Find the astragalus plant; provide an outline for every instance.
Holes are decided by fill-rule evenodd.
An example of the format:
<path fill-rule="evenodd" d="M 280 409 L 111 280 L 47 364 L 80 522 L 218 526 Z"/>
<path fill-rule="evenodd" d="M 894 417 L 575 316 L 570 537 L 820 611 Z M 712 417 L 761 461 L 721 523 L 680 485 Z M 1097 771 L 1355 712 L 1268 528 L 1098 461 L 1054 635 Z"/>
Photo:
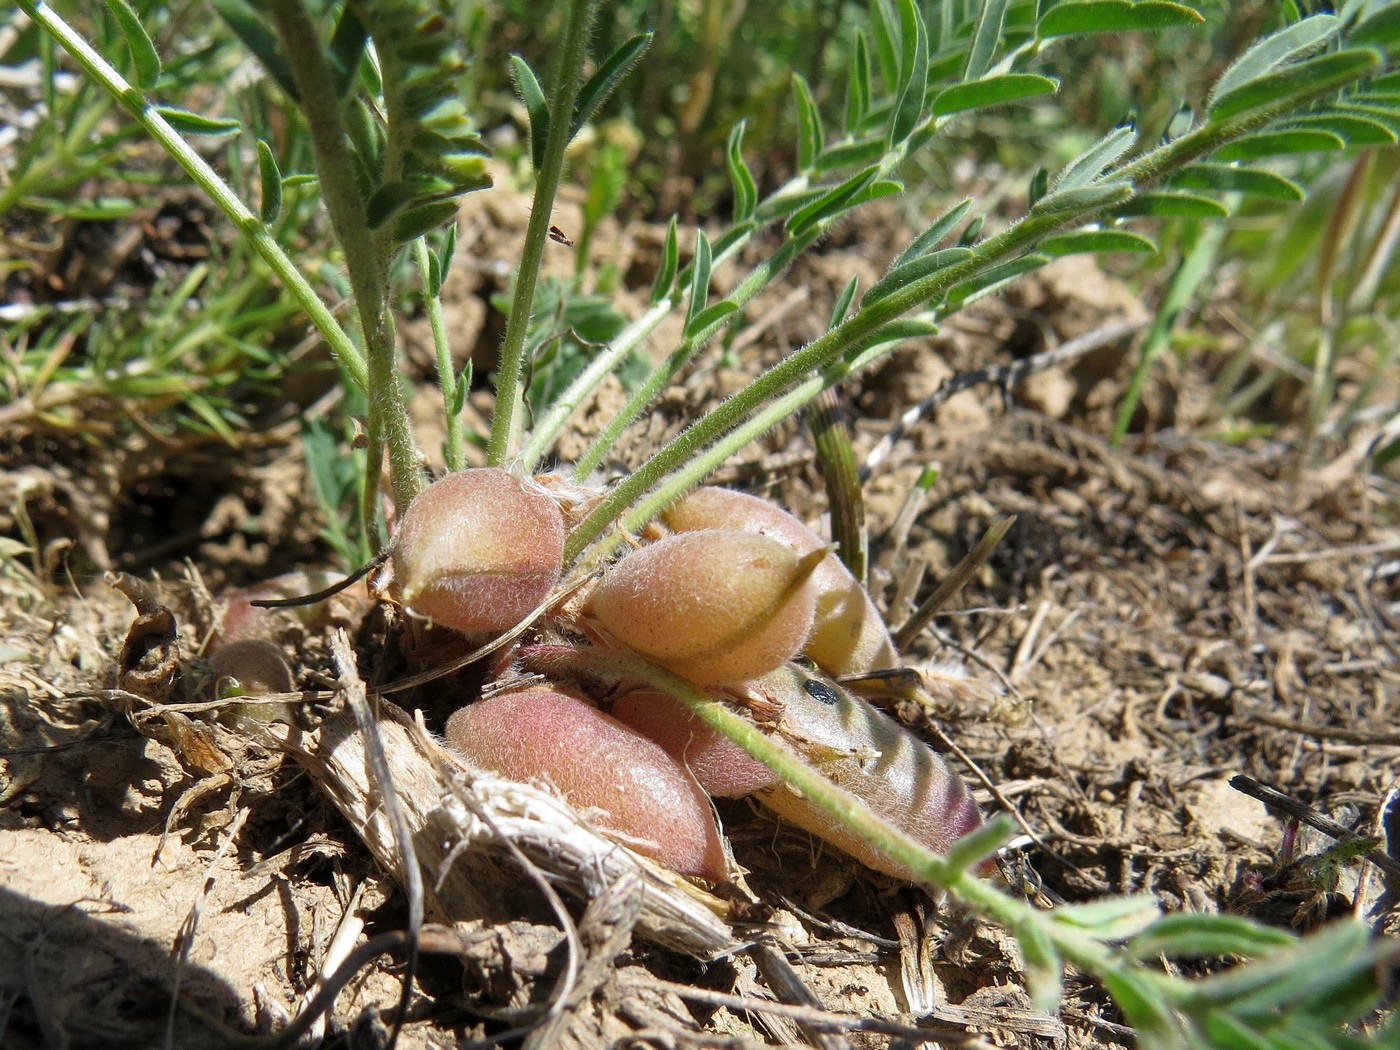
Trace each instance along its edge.
<path fill-rule="evenodd" d="M 1337 1026 L 1374 1002 L 1373 968 L 1395 950 L 1345 922 L 1304 940 L 1230 916 L 1160 915 L 1156 900 L 1133 897 L 1039 911 L 982 874 L 1011 831 L 1006 817 L 982 824 L 961 784 L 929 750 L 836 677 L 898 671 L 899 653 L 850 565 L 774 508 L 732 505 L 695 487 L 741 448 L 905 343 L 934 333 L 949 316 L 1064 254 L 1155 251 L 1153 220 L 1178 217 L 1227 219 L 1240 196 L 1299 200 L 1301 186 L 1270 167 L 1270 157 L 1345 148 L 1359 121 L 1394 132 L 1400 124 L 1400 4 L 1355 0 L 1322 14 L 1284 3 L 1276 30 L 1255 41 L 1166 127 L 1115 126 L 1058 171 L 1027 175 L 1024 212 L 1008 223 L 964 198 L 891 253 L 884 276 L 867 289 L 852 281 L 831 308 L 826 333 L 778 362 L 621 477 L 600 474 L 617 442 L 710 341 L 747 325 L 745 307 L 826 234 L 870 202 L 902 192 L 901 167 L 953 122 L 976 122 L 983 110 L 1054 97 L 1059 82 L 1037 71 L 1041 56 L 1067 36 L 1148 32 L 1202 22 L 1191 6 L 1159 0 L 871 2 L 868 23 L 853 28 L 844 106 L 832 127 L 800 75 L 793 78 L 798 133 L 795 174 L 763 197 L 744 157 L 744 125 L 732 128 L 726 156 L 734 206 L 722 225 L 684 237 L 673 220 L 648 303 L 548 403 L 525 405 L 536 286 L 568 146 L 648 48 L 645 34 L 594 62 L 586 45 L 598 4 L 570 0 L 543 80 L 519 56 L 470 55 L 474 63 L 506 62 L 527 115 L 535 201 L 514 279 L 483 466 L 468 470 L 460 415 L 469 378 L 458 373 L 435 305 L 453 257 L 456 200 L 487 187 L 485 149 L 454 92 L 466 63 L 447 11 L 425 0 L 316 4 L 298 0 L 214 0 L 212 5 L 276 81 L 313 142 L 314 168 L 284 173 L 271 142 L 248 141 L 245 155 L 261 174 L 261 202 L 243 203 L 182 136 L 228 129 L 163 102 L 160 57 L 126 0 L 108 2 L 130 48 L 122 55 L 99 56 L 50 6 L 19 4 L 170 153 L 290 287 L 369 408 L 360 501 L 361 529 L 377 551 L 376 594 L 395 608 L 410 644 L 446 630 L 498 681 L 488 699 L 461 692 L 446 735 L 476 765 L 515 777 L 535 768 L 581 805 L 607 809 L 613 764 L 629 766 L 630 788 L 673 798 L 665 828 L 619 803 L 598 824 L 662 867 L 721 882 L 729 867 L 698 782 L 714 794 L 748 794 L 874 867 L 941 891 L 1015 934 L 1037 1004 L 1054 1008 L 1067 962 L 1103 981 L 1146 1047 L 1334 1045 Z M 263 730 L 318 769 L 322 784 L 416 899 L 453 858 L 425 854 L 424 827 L 473 827 L 487 798 L 466 807 L 447 781 L 416 803 L 407 767 L 382 761 L 383 735 L 432 778 L 455 760 L 383 699 L 373 708 L 343 645 L 339 666 L 369 764 L 350 772 L 324 739 L 271 726 Z M 394 306 L 396 265 L 416 264 L 437 341 L 450 473 L 430 484 L 404 405 Z M 340 246 L 355 313 L 344 325 L 270 231 L 285 189 L 314 181 Z M 573 412 L 674 314 L 681 334 L 577 462 L 543 468 Z M 1249 958 L 1221 975 L 1192 981 L 1157 960 L 1205 954 Z M 716 299 L 710 278 L 761 246 L 765 256 Z M 658 921 L 648 928 L 665 942 L 718 951 L 721 942 L 688 941 Z M 415 679 L 461 690 L 443 667 L 425 666 Z M 543 850 L 531 855 L 544 867 L 588 868 Z M 938 806 L 912 805 L 909 794 L 930 789 Z M 400 804 L 366 805 L 370 790 Z"/>

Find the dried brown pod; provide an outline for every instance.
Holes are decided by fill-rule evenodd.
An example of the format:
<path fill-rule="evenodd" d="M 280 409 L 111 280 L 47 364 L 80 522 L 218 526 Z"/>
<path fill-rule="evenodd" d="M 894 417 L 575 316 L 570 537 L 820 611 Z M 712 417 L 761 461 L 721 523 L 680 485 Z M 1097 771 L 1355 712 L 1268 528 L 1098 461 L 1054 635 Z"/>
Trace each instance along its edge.
<path fill-rule="evenodd" d="M 965 783 L 935 752 L 900 724 L 831 680 L 791 664 L 748 686 L 783 709 L 778 732 L 829 780 L 862 800 L 880 816 L 936 853 L 945 853 L 953 841 L 981 825 L 981 817 Z M 782 784 L 759 793 L 758 800 L 788 821 L 813 833 L 875 870 L 906 879 L 913 875 L 800 795 Z"/>
<path fill-rule="evenodd" d="M 771 737 L 796 753 L 838 786 L 856 796 L 881 817 L 937 853 L 945 853 L 952 842 L 981 824 L 981 817 L 964 782 L 926 744 L 900 724 L 826 676 L 790 664 L 749 683 L 720 692 L 715 696 L 759 706 L 773 719 L 762 724 Z M 710 727 L 673 696 L 649 689 L 625 693 L 613 706 L 613 715 L 657 742 L 690 770 L 709 794 L 722 797 L 753 796 L 783 818 L 835 846 L 872 869 L 904 879 L 914 876 L 787 785 L 774 773 Z"/>

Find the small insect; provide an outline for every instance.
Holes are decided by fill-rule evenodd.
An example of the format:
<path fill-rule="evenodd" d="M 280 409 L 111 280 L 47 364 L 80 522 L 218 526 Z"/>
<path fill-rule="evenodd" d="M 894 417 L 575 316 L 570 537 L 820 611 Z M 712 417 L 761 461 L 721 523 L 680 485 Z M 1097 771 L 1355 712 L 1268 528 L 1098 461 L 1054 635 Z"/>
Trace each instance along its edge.
<path fill-rule="evenodd" d="M 369 443 L 368 432 L 368 422 L 367 417 L 357 415 L 352 417 L 353 434 L 351 440 L 351 449 L 360 450 L 367 448 Z"/>
<path fill-rule="evenodd" d="M 567 237 L 563 231 L 557 225 L 551 225 L 548 231 L 548 235 L 551 240 L 566 246 L 574 246 L 575 242 Z"/>

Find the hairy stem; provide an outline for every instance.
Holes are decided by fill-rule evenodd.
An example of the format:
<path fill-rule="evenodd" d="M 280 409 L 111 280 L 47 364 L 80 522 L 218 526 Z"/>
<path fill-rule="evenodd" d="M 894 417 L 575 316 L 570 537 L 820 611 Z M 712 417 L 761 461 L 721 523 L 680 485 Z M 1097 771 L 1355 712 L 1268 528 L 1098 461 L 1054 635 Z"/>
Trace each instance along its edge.
<path fill-rule="evenodd" d="M 415 240 L 415 256 L 425 297 L 425 304 L 434 343 L 440 386 L 444 401 L 446 433 L 444 441 L 444 460 L 449 471 L 459 471 L 465 466 L 464 435 L 460 413 L 454 410 L 459 396 L 459 385 L 468 382 L 467 377 L 457 377 L 443 316 L 440 288 L 430 287 L 430 251 L 424 238 L 420 237 Z"/>
<path fill-rule="evenodd" d="M 780 776 L 784 783 L 894 861 L 913 872 L 929 886 L 947 891 L 972 910 L 1000 922 L 1020 937 L 1029 929 L 1043 937 L 1048 935 L 1064 957 L 1094 973 L 1112 972 L 1126 965 L 1104 944 L 1050 923 L 1026 902 L 1009 896 L 964 866 L 955 866 L 872 811 L 864 801 L 840 787 L 792 751 L 774 741 L 756 725 L 684 678 L 639 658 L 615 650 L 588 649 L 589 664 L 639 678 L 679 700 L 699 718 Z"/>
<path fill-rule="evenodd" d="M 566 561 L 572 561 L 643 495 L 671 474 L 682 470 L 714 441 L 763 411 L 763 406 L 814 370 L 822 371 L 846 353 L 875 336 L 880 329 L 917 305 L 940 298 L 960 282 L 973 278 L 999 262 L 1025 255 L 1047 235 L 1091 220 L 1102 208 L 1094 207 L 1056 214 L 1027 216 L 977 245 L 970 257 L 911 283 L 857 312 L 846 321 L 779 363 L 657 452 L 620 484 L 568 535 L 565 551 Z M 1123 180 L 1140 184 L 1151 182 L 1304 104 L 1296 95 L 1286 103 L 1264 106 L 1216 124 L 1209 124 L 1158 148 L 1102 178 L 1104 182 Z M 1327 96 L 1337 91 L 1337 84 L 1320 85 L 1309 98 Z M 806 401 L 820 393 L 820 387 L 812 385 Z"/>
<path fill-rule="evenodd" d="M 372 449 L 378 435 L 388 454 L 392 490 L 396 505 L 402 511 L 423 487 L 424 479 L 400 385 L 396 357 L 396 335 L 389 300 L 387 255 L 376 244 L 354 176 L 355 165 L 348 146 L 335 87 L 316 28 L 299 0 L 270 0 L 271 15 L 286 54 L 297 57 L 291 66 L 311 137 L 322 194 L 345 260 L 367 350 L 369 422 Z M 371 495 L 377 488 L 381 462 L 368 461 L 365 490 Z M 368 535 L 378 533 L 372 516 L 363 522 Z"/>
<path fill-rule="evenodd" d="M 537 282 L 552 216 L 552 206 L 562 174 L 565 150 L 569 140 L 574 105 L 587 52 L 587 35 L 594 11 L 592 0 L 570 0 L 566 11 L 563 38 L 556 51 L 549 108 L 550 122 L 541 168 L 536 174 L 535 192 L 502 349 L 492 430 L 487 456 L 489 465 L 501 466 L 511 461 L 519 447 L 524 387 L 524 349 Z"/>

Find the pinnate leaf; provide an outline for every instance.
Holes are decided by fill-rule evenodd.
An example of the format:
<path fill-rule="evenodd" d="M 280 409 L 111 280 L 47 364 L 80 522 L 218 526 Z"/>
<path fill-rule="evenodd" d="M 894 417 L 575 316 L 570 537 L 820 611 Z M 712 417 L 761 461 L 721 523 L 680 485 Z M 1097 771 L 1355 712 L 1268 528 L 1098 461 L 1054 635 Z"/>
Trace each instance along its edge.
<path fill-rule="evenodd" d="M 1228 217 L 1229 211 L 1225 206 L 1212 198 L 1181 190 L 1162 190 L 1142 193 L 1118 208 L 1116 214 L 1123 216 L 1163 218 L 1184 218 L 1211 219 Z"/>
<path fill-rule="evenodd" d="M 1128 955 L 1145 960 L 1161 954 L 1170 958 L 1213 957 L 1230 955 L 1251 956 L 1294 944 L 1297 938 L 1285 930 L 1256 923 L 1239 916 L 1178 912 L 1163 916 L 1132 939 L 1127 946 Z"/>
<path fill-rule="evenodd" d="M 510 56 L 511 66 L 511 80 L 528 113 L 532 163 L 537 172 L 542 165 L 549 131 L 550 117 L 548 103 L 537 77 L 525 59 L 514 53 Z"/>
<path fill-rule="evenodd" d="M 1222 162 L 1247 161 L 1276 155 L 1343 150 L 1347 143 L 1339 136 L 1329 131 L 1305 128 L 1292 128 L 1264 132 L 1244 137 L 1224 146 L 1213 154 L 1214 159 Z"/>
<path fill-rule="evenodd" d="M 1056 257 L 1074 254 L 1116 252 L 1127 252 L 1153 254 L 1159 250 L 1155 242 L 1140 234 L 1125 229 L 1087 229 L 1047 237 L 1039 246 L 1040 250 L 1049 255 Z"/>
<path fill-rule="evenodd" d="M 740 120 L 731 129 L 726 152 L 726 160 L 735 199 L 734 208 L 734 222 L 741 223 L 748 221 L 752 216 L 754 207 L 757 201 L 757 188 L 756 183 L 742 155 L 742 140 L 745 128 L 745 121 Z"/>
<path fill-rule="evenodd" d="M 650 298 L 651 303 L 658 303 L 669 294 L 678 269 L 678 232 L 677 217 L 673 215 L 670 221 L 662 254 L 662 261 L 655 280 Z"/>
<path fill-rule="evenodd" d="M 262 222 L 269 225 L 275 222 L 281 212 L 282 200 L 282 177 L 274 154 L 268 143 L 260 139 L 256 143 L 259 167 L 261 194 L 259 213 Z"/>
<path fill-rule="evenodd" d="M 1356 81 L 1377 65 L 1379 57 L 1374 51 L 1354 48 L 1295 63 L 1253 79 L 1227 92 L 1217 94 L 1210 108 L 1210 118 L 1221 121 L 1266 105 L 1275 105 L 1295 99 L 1301 102 L 1329 89 L 1334 89 Z"/>
<path fill-rule="evenodd" d="M 799 74 L 793 74 L 793 89 L 798 108 L 799 127 L 798 142 L 798 168 L 802 171 L 811 170 L 822 149 L 824 136 L 820 114 L 806 79 Z"/>
<path fill-rule="evenodd" d="M 990 67 L 1003 31 L 1008 0 L 987 0 L 981 6 L 962 80 L 966 82 L 981 80 Z"/>
<path fill-rule="evenodd" d="M 649 32 L 633 36 L 614 51 L 582 86 L 576 98 L 570 126 L 570 140 L 574 137 L 611 95 L 619 84 L 635 67 L 649 48 L 654 34 Z"/>
<path fill-rule="evenodd" d="M 1054 187 L 1057 191 L 1087 186 L 1099 177 L 1103 171 L 1118 161 L 1132 148 L 1136 138 L 1136 129 L 1130 125 L 1122 125 L 1111 131 L 1070 161 L 1055 180 Z"/>
<path fill-rule="evenodd" d="M 904 248 L 891 266 L 891 270 L 933 249 L 950 235 L 952 231 L 967 213 L 973 203 L 971 198 L 965 198 L 941 214 L 933 223 L 916 237 Z"/>
<path fill-rule="evenodd" d="M 788 221 L 787 232 L 794 237 L 800 236 L 812 226 L 838 214 L 847 208 L 853 198 L 871 182 L 877 171 L 877 167 L 872 165 L 824 193 L 814 201 L 795 212 Z"/>
<path fill-rule="evenodd" d="M 1296 202 L 1304 199 L 1305 191 L 1299 184 L 1288 178 L 1267 169 L 1204 162 L 1184 167 L 1172 179 L 1173 185 L 1185 189 L 1198 189 L 1236 192 L 1285 201 Z"/>
<path fill-rule="evenodd" d="M 155 109 L 173 128 L 185 134 L 196 135 L 222 136 L 236 134 L 242 127 L 237 120 L 226 118 L 212 118 L 177 107 L 167 106 L 159 106 Z"/>
<path fill-rule="evenodd" d="M 712 263 L 712 249 L 709 239 L 703 231 L 697 231 L 697 240 L 695 254 L 691 264 L 691 280 L 689 301 L 684 331 L 689 332 L 694 328 L 696 319 L 705 308 L 709 291 Z"/>
<path fill-rule="evenodd" d="M 869 289 L 862 300 L 862 305 L 867 306 L 879 301 L 909 284 L 971 257 L 973 253 L 971 249 L 964 247 L 954 247 L 919 256 L 907 262 L 897 265 Z"/>

